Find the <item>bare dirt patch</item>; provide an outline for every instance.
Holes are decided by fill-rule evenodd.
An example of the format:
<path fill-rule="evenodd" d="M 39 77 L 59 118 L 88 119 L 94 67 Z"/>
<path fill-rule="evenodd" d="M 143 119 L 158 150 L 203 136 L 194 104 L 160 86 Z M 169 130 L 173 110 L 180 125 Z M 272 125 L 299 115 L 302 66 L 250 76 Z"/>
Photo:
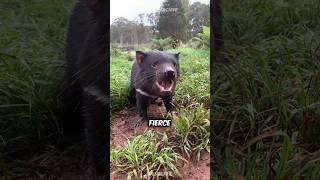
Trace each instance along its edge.
<path fill-rule="evenodd" d="M 179 169 L 181 173 L 183 178 L 187 180 L 209 180 L 210 178 L 210 157 L 209 153 L 205 152 L 206 153 L 202 153 L 202 154 L 199 161 L 193 160 L 189 160 L 189 162 L 188 164 L 178 165 L 178 169 Z"/>
<path fill-rule="evenodd" d="M 117 145 L 123 146 L 128 141 L 126 140 L 136 136 L 143 133 L 146 130 L 151 129 L 155 129 L 159 132 L 166 132 L 171 131 L 171 128 L 159 127 L 148 127 L 148 124 L 145 122 L 135 129 L 133 128 L 137 121 L 137 113 L 135 108 L 131 108 L 129 109 L 125 109 L 121 111 L 118 112 L 112 120 L 111 132 L 110 139 L 110 145 L 112 146 Z M 159 117 L 163 116 L 163 112 L 165 112 L 165 106 L 151 105 L 149 108 L 148 115 L 154 117 Z"/>

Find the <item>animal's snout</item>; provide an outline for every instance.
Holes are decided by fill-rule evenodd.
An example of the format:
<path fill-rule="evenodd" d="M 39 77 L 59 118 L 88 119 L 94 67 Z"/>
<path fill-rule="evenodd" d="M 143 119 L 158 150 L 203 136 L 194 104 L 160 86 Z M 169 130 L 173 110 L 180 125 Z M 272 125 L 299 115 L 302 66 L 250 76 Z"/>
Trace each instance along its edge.
<path fill-rule="evenodd" d="M 163 74 L 166 79 L 174 79 L 176 75 L 176 71 L 175 70 L 172 66 L 168 65 L 167 65 L 165 66 L 164 66 L 163 70 Z"/>
<path fill-rule="evenodd" d="M 171 79 L 174 79 L 175 77 L 175 71 L 172 69 L 168 69 L 170 70 L 165 71 L 165 76 Z"/>

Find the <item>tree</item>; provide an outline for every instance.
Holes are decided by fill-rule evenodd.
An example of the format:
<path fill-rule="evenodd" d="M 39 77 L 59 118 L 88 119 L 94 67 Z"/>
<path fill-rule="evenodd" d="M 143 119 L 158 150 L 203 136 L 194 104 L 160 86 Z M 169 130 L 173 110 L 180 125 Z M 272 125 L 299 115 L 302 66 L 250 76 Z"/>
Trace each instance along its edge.
<path fill-rule="evenodd" d="M 151 35 L 151 31 L 150 27 L 146 26 L 142 23 L 130 21 L 125 18 L 121 17 L 115 20 L 114 23 L 111 24 L 110 29 L 110 42 L 113 43 L 117 43 L 121 45 L 126 44 L 132 44 L 130 45 L 146 43 L 150 41 Z"/>
<path fill-rule="evenodd" d="M 190 37 L 193 37 L 202 32 L 202 27 L 205 26 L 209 26 L 210 24 L 210 9 L 209 5 L 204 4 L 199 2 L 194 2 L 188 9 L 187 16 L 189 24 L 189 28 L 188 28 Z"/>
<path fill-rule="evenodd" d="M 188 24 L 185 12 L 185 10 L 181 1 L 182 0 L 166 0 L 162 5 L 162 6 L 160 10 L 159 20 L 157 25 L 160 35 L 161 38 L 165 38 L 169 37 L 180 40 L 184 42 L 187 40 L 187 24 Z"/>
<path fill-rule="evenodd" d="M 144 24 L 145 23 L 145 19 L 146 15 L 144 13 L 140 13 L 139 15 L 138 13 L 138 21 L 140 24 Z"/>
<path fill-rule="evenodd" d="M 151 31 L 152 29 L 152 34 L 156 36 L 157 36 L 159 32 L 157 28 L 157 26 L 159 19 L 159 12 L 154 12 L 156 13 L 151 13 L 147 14 L 147 20 L 149 24 Z"/>

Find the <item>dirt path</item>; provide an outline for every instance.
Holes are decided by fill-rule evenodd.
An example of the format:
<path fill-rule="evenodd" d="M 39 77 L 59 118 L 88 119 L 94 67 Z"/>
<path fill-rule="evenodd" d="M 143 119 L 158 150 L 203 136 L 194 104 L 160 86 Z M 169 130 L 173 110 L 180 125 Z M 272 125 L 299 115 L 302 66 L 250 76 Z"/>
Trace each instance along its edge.
<path fill-rule="evenodd" d="M 146 130 L 151 128 L 156 130 L 159 132 L 165 132 L 169 133 L 172 131 L 171 128 L 160 128 L 148 127 L 146 122 L 134 130 L 133 131 L 133 127 L 136 121 L 136 108 L 131 108 L 129 109 L 125 109 L 119 112 L 115 115 L 113 119 L 113 123 L 111 127 L 110 142 L 111 147 L 114 146 L 124 146 L 127 142 L 127 138 L 130 139 L 142 133 Z M 177 166 L 179 170 L 182 175 L 183 179 L 188 180 L 208 180 L 210 176 L 210 157 L 208 153 L 203 153 L 199 161 L 197 162 L 189 159 L 189 163 L 178 163 Z M 162 115 L 165 111 L 165 107 L 152 104 L 149 109 L 148 115 L 152 117 L 158 117 Z M 125 179 L 126 175 L 125 174 L 117 173 L 117 169 L 111 169 L 111 174 L 110 179 L 115 180 L 121 180 Z"/>

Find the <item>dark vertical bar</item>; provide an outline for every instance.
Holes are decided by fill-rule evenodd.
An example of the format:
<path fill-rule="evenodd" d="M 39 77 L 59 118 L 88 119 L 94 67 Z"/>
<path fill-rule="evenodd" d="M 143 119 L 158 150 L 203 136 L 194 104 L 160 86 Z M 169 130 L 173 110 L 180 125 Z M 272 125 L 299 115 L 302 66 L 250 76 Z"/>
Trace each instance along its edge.
<path fill-rule="evenodd" d="M 211 179 L 216 172 L 217 174 L 217 167 L 214 154 L 214 139 L 215 139 L 213 130 L 215 125 L 213 117 L 214 108 L 213 93 L 214 95 L 215 81 L 214 75 L 215 65 L 219 62 L 223 62 L 217 58 L 222 57 L 217 55 L 222 51 L 224 43 L 223 42 L 222 14 L 220 0 L 211 0 L 210 3 L 210 22 L 211 26 L 210 31 L 211 36 L 210 39 L 211 43 L 210 50 L 210 59 L 211 57 L 210 66 L 210 92 L 211 96 L 210 99 L 211 103 L 210 114 L 210 130 L 211 128 L 210 135 L 210 173 Z"/>
<path fill-rule="evenodd" d="M 110 48 L 110 1 L 104 0 L 108 3 L 106 3 L 107 14 L 106 18 L 107 26 L 107 43 L 106 41 L 108 50 L 106 53 L 107 53 L 107 74 L 106 73 L 108 81 L 109 82 L 106 82 L 107 89 L 108 103 L 108 107 L 107 111 L 108 113 L 106 126 L 107 130 L 106 132 L 107 134 L 107 143 L 106 148 L 107 148 L 109 153 L 107 153 L 106 161 L 107 163 L 106 169 L 106 173 L 109 172 L 104 178 L 105 180 L 110 179 L 110 151 L 111 153 L 110 144 L 110 104 L 110 50 L 109 52 Z"/>

